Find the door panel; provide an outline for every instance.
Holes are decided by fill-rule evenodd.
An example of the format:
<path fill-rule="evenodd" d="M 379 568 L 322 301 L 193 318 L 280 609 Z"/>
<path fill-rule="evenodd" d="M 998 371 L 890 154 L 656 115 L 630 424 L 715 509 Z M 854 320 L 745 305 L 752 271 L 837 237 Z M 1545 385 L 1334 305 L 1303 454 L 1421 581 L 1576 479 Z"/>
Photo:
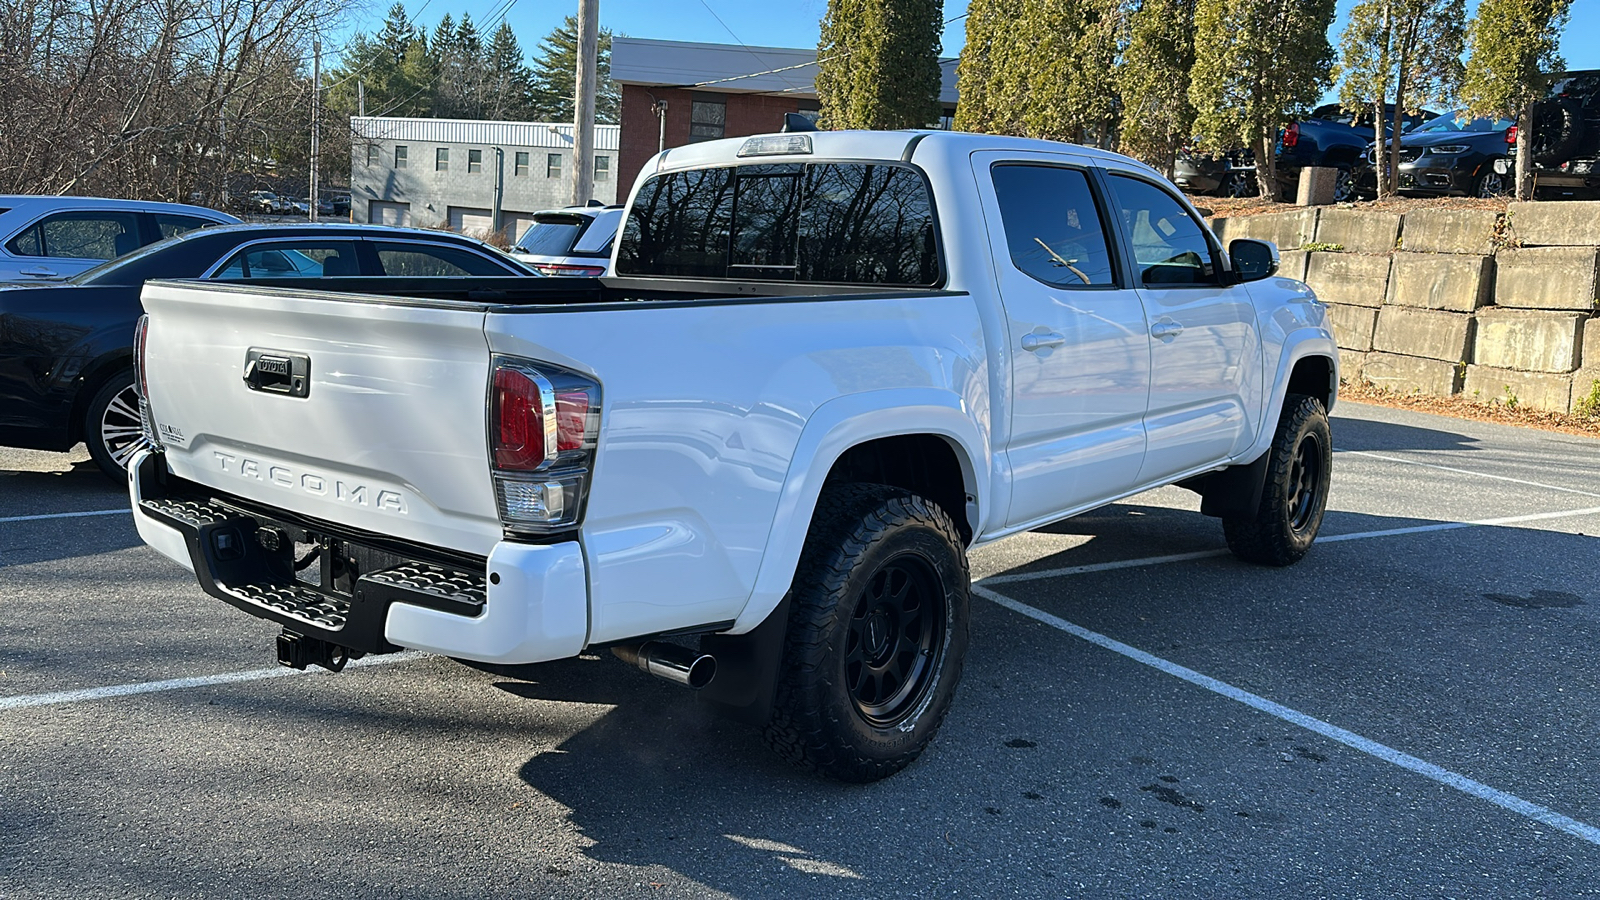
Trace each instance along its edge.
<path fill-rule="evenodd" d="M 1260 355 L 1254 307 L 1243 286 L 1222 286 L 1215 252 L 1201 224 L 1165 189 L 1148 180 L 1113 173 L 1107 178 L 1116 197 L 1120 222 L 1131 249 L 1139 293 L 1151 322 L 1151 377 L 1149 404 L 1145 419 L 1148 447 L 1138 482 L 1149 484 L 1207 464 L 1225 462 L 1248 446 L 1256 434 L 1260 386 Z"/>
<path fill-rule="evenodd" d="M 1080 158 L 1067 154 L 980 154 L 974 157 L 1008 329 L 1013 381 L 1013 403 L 1007 452 L 1014 478 L 1007 526 L 1024 525 L 1116 496 L 1134 485 L 1145 450 L 1143 418 L 1149 387 L 1149 339 L 1145 314 L 1137 292 L 1128 288 L 1114 252 L 1115 232 L 1097 204 L 1095 182 Z"/>

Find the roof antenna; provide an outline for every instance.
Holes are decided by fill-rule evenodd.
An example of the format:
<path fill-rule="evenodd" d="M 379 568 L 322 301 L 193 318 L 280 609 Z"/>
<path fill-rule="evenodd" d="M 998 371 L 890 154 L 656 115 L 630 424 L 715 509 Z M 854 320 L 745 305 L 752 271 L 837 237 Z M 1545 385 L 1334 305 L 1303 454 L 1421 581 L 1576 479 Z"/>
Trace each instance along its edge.
<path fill-rule="evenodd" d="M 819 131 L 815 123 L 810 119 L 798 113 L 793 112 L 785 114 L 781 133 L 800 132 L 815 132 Z"/>

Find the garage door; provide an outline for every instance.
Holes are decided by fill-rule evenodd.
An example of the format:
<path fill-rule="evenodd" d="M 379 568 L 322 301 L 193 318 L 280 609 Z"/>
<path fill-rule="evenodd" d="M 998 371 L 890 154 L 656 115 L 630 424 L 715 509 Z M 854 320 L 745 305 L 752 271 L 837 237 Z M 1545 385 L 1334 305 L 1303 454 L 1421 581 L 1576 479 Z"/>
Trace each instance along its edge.
<path fill-rule="evenodd" d="M 493 229 L 493 215 L 490 209 L 455 207 L 448 207 L 448 226 L 450 230 L 479 237 L 487 236 Z"/>
<path fill-rule="evenodd" d="M 409 203 L 373 200 L 369 202 L 368 222 L 372 224 L 399 226 L 409 226 L 411 222 Z"/>
<path fill-rule="evenodd" d="M 532 213 L 502 211 L 502 218 L 503 228 L 509 240 L 514 243 L 521 238 L 534 221 Z"/>

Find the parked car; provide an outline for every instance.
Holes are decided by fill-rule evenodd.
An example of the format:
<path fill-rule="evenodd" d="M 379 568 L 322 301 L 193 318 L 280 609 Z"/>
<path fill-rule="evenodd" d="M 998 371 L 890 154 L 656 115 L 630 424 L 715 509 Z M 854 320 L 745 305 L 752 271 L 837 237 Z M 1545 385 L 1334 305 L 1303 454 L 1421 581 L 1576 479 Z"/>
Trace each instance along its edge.
<path fill-rule="evenodd" d="M 1564 72 L 1552 84 L 1547 99 L 1534 105 L 1530 137 L 1535 196 L 1542 199 L 1600 199 L 1600 69 Z M 1513 169 L 1516 151 L 1513 143 L 1506 160 L 1497 166 L 1509 177 Z"/>
<path fill-rule="evenodd" d="M 206 226 L 239 222 L 237 218 L 211 209 L 184 204 L 77 197 L 14 195 L 0 197 L 0 283 L 59 281 L 173 235 Z"/>
<path fill-rule="evenodd" d="M 511 249 L 511 254 L 546 275 L 559 276 L 600 276 L 606 273 L 614 241 L 625 210 L 620 206 L 577 206 L 562 209 L 542 211 L 534 214 L 533 223 Z"/>
<path fill-rule="evenodd" d="M 247 209 L 260 214 L 277 215 L 289 210 L 289 202 L 272 191 L 258 190 L 247 194 L 244 202 Z"/>
<path fill-rule="evenodd" d="M 1296 191 L 1301 169 L 1309 167 L 1331 167 L 1339 170 L 1334 198 L 1337 203 L 1357 199 L 1357 170 L 1375 134 L 1371 107 L 1365 107 L 1358 113 L 1351 113 L 1338 104 L 1329 104 L 1315 108 L 1309 116 L 1289 123 L 1280 134 L 1277 146 L 1277 169 L 1281 199 L 1292 199 Z M 1402 112 L 1402 133 L 1436 117 L 1436 113 L 1424 110 L 1417 113 Z M 1392 104 L 1385 104 L 1384 127 L 1386 135 L 1392 131 L 1394 108 Z"/>
<path fill-rule="evenodd" d="M 1246 149 L 1217 154 L 1208 154 L 1198 150 L 1186 149 L 1179 152 L 1174 163 L 1174 182 L 1188 193 L 1232 197 L 1246 197 L 1259 195 L 1254 154 Z"/>
<path fill-rule="evenodd" d="M 84 441 L 98 466 L 117 479 L 125 477 L 122 467 L 141 444 L 132 369 L 134 325 L 141 312 L 140 293 L 146 280 L 196 278 L 233 282 L 354 275 L 385 276 L 534 275 L 530 269 L 481 242 L 446 233 L 374 226 L 304 225 L 235 225 L 192 230 L 82 273 L 65 284 L 0 287 L 0 445 L 59 451 Z"/>
<path fill-rule="evenodd" d="M 1458 195 L 1493 197 L 1505 194 L 1509 184 L 1507 177 L 1496 169 L 1495 162 L 1506 158 L 1509 134 L 1514 123 L 1506 119 L 1490 117 L 1470 117 L 1463 110 L 1435 118 L 1401 135 L 1398 187 L 1399 193 L 1411 195 Z M 1357 190 L 1364 196 L 1374 196 L 1377 190 L 1377 172 L 1386 167 L 1389 144 L 1369 144 L 1357 172 Z"/>
<path fill-rule="evenodd" d="M 1375 134 L 1371 109 L 1352 114 L 1336 103 L 1316 107 L 1308 116 L 1291 121 L 1280 132 L 1275 148 L 1279 199 L 1294 199 L 1301 170 L 1308 167 L 1331 167 L 1339 170 L 1334 199 L 1337 203 L 1355 199 L 1357 191 L 1357 171 Z M 1174 182 L 1194 193 L 1228 196 L 1253 196 L 1259 193 L 1254 154 L 1247 150 L 1237 150 L 1210 156 L 1188 152 L 1179 154 L 1174 170 Z M 1402 114 L 1403 131 L 1437 116 L 1430 111 Z M 1390 130 L 1394 109 L 1392 104 L 1385 107 L 1385 131 Z"/>
<path fill-rule="evenodd" d="M 330 214 L 348 218 L 351 212 L 351 194 L 347 191 L 336 191 L 326 195 Z"/>
<path fill-rule="evenodd" d="M 494 296 L 465 282 L 427 298 L 358 278 L 337 294 L 167 281 L 147 287 L 139 362 L 154 444 L 131 465 L 132 516 L 143 540 L 184 568 L 222 605 L 279 625 L 277 660 L 300 669 L 410 648 L 488 664 L 527 664 L 605 649 L 764 729 L 767 742 L 793 762 L 850 782 L 883 779 L 911 763 L 933 738 L 955 697 L 969 638 L 969 549 L 1171 483 L 1196 491 L 1241 560 L 1286 567 L 1310 552 L 1324 515 L 1334 460 L 1328 413 L 1336 397 L 1339 364 L 1328 311 L 1303 282 L 1279 276 L 1272 244 L 1239 238 L 1224 248 L 1180 193 L 1145 164 L 1094 148 L 979 133 L 832 131 L 721 139 L 668 150 L 643 166 L 607 278 L 526 279 Z"/>

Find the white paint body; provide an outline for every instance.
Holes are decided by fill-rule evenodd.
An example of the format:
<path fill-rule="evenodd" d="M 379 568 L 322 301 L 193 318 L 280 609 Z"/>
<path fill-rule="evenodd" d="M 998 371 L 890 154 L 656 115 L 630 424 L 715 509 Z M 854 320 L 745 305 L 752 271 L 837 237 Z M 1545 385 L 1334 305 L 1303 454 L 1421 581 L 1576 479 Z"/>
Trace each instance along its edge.
<path fill-rule="evenodd" d="M 738 634 L 760 624 L 787 592 L 821 487 L 835 461 L 853 446 L 882 437 L 931 434 L 949 443 L 963 468 L 968 521 L 978 544 L 1202 472 L 1253 460 L 1268 448 L 1293 364 L 1308 356 L 1338 359 L 1324 310 L 1302 283 L 1281 278 L 1201 291 L 1121 289 L 1121 320 L 1044 290 L 1012 268 L 988 171 L 992 160 L 1050 160 L 1156 176 L 1137 162 L 1099 151 L 1039 141 L 938 133 L 917 140 L 908 160 L 930 179 L 942 238 L 947 293 L 831 299 L 585 308 L 390 303 L 156 282 L 143 295 L 151 320 L 147 359 L 150 403 L 161 426 L 183 436 L 166 442 L 166 465 L 179 477 L 314 519 L 486 557 L 505 577 L 487 603 L 496 627 L 471 627 L 440 613 L 395 605 L 386 636 L 396 644 L 486 661 L 528 662 L 574 655 L 591 644 L 730 621 Z M 504 537 L 492 491 L 485 409 L 491 352 L 541 360 L 590 375 L 604 387 L 603 414 L 586 512 L 569 551 L 529 553 Z M 241 381 L 241 361 L 250 346 L 309 355 L 311 395 L 303 400 L 250 392 Z M 817 133 L 812 160 L 901 160 L 912 134 Z M 738 139 L 670 149 L 643 172 L 774 160 L 737 159 Z M 1045 325 L 1062 332 L 1068 343 L 1042 352 L 1023 351 L 1019 338 Z M 1163 316 L 1188 326 L 1176 342 L 1151 339 L 1149 326 Z M 141 534 L 164 553 L 176 545 L 150 517 L 139 515 Z"/>

